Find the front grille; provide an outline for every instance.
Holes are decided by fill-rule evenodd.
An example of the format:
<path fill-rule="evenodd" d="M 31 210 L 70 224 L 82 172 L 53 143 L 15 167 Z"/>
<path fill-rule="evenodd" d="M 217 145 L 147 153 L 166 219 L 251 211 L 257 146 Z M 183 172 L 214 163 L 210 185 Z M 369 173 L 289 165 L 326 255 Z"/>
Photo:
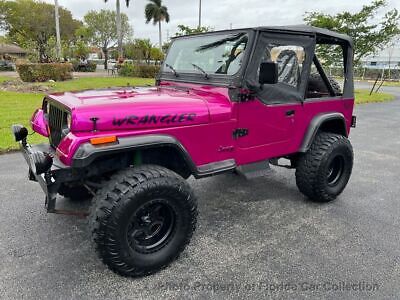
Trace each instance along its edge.
<path fill-rule="evenodd" d="M 48 108 L 49 109 L 48 116 L 48 120 L 50 135 L 50 143 L 53 147 L 57 147 L 61 141 L 63 137 L 63 129 L 65 129 L 68 127 L 67 122 L 67 117 L 68 113 L 51 103 L 49 103 Z"/>

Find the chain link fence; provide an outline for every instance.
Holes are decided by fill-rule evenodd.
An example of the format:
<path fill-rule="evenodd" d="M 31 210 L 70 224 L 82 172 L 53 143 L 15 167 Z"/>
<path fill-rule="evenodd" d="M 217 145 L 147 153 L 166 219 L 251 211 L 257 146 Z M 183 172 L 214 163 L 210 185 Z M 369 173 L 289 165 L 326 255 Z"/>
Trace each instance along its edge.
<path fill-rule="evenodd" d="M 392 81 L 400 81 L 400 68 L 388 69 L 389 68 L 384 69 L 380 68 L 368 68 L 358 67 L 354 69 L 354 78 L 364 80 L 375 80 L 379 77 L 379 80 Z M 328 70 L 328 75 L 335 77 L 343 77 L 343 68 L 330 67 Z"/>

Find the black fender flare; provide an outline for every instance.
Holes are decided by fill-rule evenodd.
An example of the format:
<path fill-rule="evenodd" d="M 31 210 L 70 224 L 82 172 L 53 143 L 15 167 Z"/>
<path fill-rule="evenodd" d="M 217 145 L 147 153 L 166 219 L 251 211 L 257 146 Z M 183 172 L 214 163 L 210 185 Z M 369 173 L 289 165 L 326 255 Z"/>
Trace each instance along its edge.
<path fill-rule="evenodd" d="M 335 112 L 333 113 L 326 113 L 320 114 L 316 116 L 312 119 L 304 136 L 303 141 L 299 150 L 299 152 L 304 153 L 308 151 L 318 131 L 324 123 L 330 121 L 337 120 L 341 123 L 341 128 L 339 128 L 339 132 L 343 135 L 347 137 L 347 130 L 345 118 L 342 113 Z"/>
<path fill-rule="evenodd" d="M 140 136 L 124 137 L 118 138 L 118 144 L 103 145 L 102 147 L 96 146 L 89 143 L 85 143 L 81 144 L 73 156 L 72 167 L 81 168 L 87 167 L 95 160 L 103 156 L 117 154 L 139 149 L 143 149 L 155 147 L 173 147 L 179 151 L 190 168 L 191 172 L 196 173 L 197 169 L 195 164 L 191 158 L 188 152 L 178 140 L 172 136 L 168 135 L 144 135 Z"/>

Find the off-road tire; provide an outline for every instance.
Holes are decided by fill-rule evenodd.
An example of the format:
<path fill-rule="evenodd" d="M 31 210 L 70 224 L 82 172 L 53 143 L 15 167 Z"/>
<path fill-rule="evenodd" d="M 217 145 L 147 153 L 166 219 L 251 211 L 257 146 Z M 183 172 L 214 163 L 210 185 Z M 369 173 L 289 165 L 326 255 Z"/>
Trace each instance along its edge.
<path fill-rule="evenodd" d="M 319 74 L 320 73 L 311 73 L 309 77 L 308 87 L 308 91 L 311 92 L 327 93 L 329 92 L 322 78 Z M 342 93 L 340 85 L 335 79 L 329 76 L 328 77 L 329 81 L 336 95 L 340 95 Z"/>
<path fill-rule="evenodd" d="M 145 276 L 156 272 L 166 267 L 178 257 L 190 241 L 196 226 L 197 216 L 197 202 L 192 190 L 186 181 L 177 174 L 163 167 L 152 165 L 143 165 L 118 172 L 99 190 L 94 198 L 89 217 L 89 226 L 98 255 L 111 270 L 121 275 L 132 277 Z M 154 203 L 161 203 L 173 212 L 170 218 L 175 222 L 169 236 L 159 245 L 153 249 L 147 250 L 136 245 L 140 243 L 129 232 L 130 228 L 139 225 L 143 218 L 136 218 L 142 207 L 150 206 Z M 145 240 L 142 233 L 141 239 Z"/>
<path fill-rule="evenodd" d="M 350 141 L 344 136 L 336 134 L 324 132 L 319 132 L 316 136 L 313 143 L 308 151 L 299 158 L 296 171 L 296 183 L 300 191 L 310 199 L 317 202 L 328 202 L 334 200 L 345 188 L 351 175 L 353 164 L 353 150 Z M 337 166 L 341 166 L 340 170 Z M 335 169 L 337 174 L 335 175 Z"/>
<path fill-rule="evenodd" d="M 88 190 L 86 187 L 82 186 L 74 186 L 70 187 L 68 186 L 62 185 L 59 190 L 58 193 L 62 196 L 66 197 L 72 201 L 77 202 L 86 200 L 92 198 L 93 196 Z"/>

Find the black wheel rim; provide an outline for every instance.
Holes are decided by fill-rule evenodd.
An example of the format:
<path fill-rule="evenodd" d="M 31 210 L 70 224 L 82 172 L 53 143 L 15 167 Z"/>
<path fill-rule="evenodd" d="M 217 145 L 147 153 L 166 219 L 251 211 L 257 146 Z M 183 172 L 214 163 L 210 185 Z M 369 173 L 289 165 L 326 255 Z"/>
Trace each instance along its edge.
<path fill-rule="evenodd" d="M 333 186 L 337 185 L 341 178 L 343 174 L 344 168 L 344 160 L 343 156 L 338 155 L 332 159 L 328 167 L 327 180 L 327 182 L 329 186 Z"/>
<path fill-rule="evenodd" d="M 129 244 L 131 248 L 140 252 L 147 253 L 156 251 L 164 246 L 169 240 L 175 226 L 175 213 L 172 207 L 163 199 L 157 199 L 142 205 L 134 213 L 128 226 L 127 237 Z"/>

